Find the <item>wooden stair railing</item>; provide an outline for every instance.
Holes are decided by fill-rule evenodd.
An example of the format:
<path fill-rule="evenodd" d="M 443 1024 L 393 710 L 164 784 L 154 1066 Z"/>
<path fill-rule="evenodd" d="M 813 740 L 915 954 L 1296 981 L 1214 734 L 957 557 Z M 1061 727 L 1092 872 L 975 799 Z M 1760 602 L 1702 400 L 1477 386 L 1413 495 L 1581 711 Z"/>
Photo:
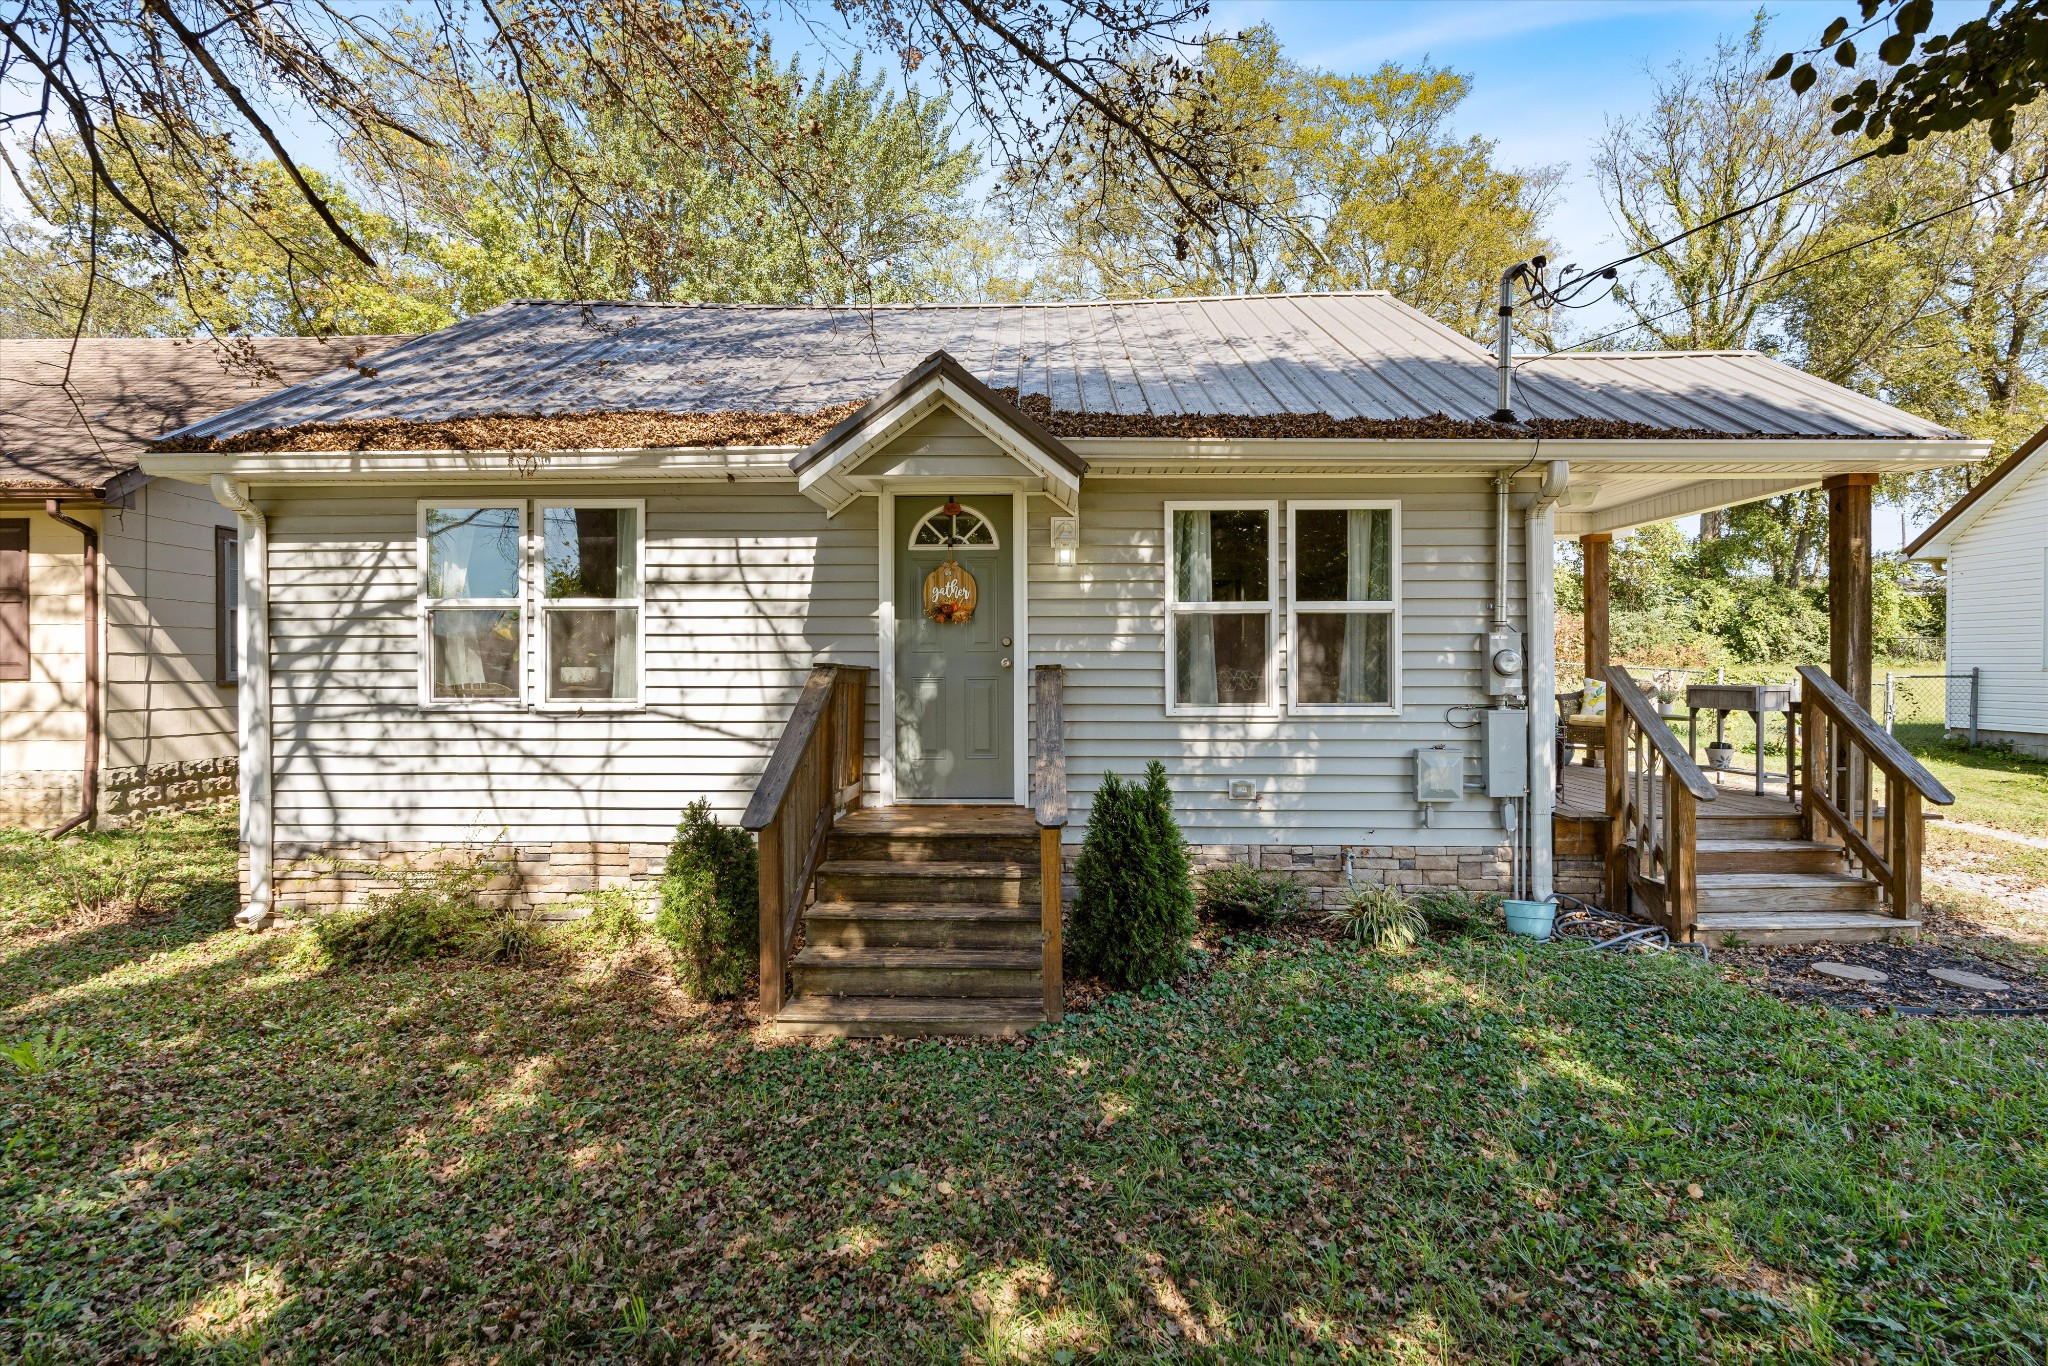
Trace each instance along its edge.
<path fill-rule="evenodd" d="M 1045 1020 L 1056 1023 L 1063 1018 L 1062 939 L 1062 832 L 1068 820 L 1068 797 L 1064 743 L 1064 667 L 1043 664 L 1035 669 L 1035 753 L 1032 791 L 1034 815 L 1040 830 L 1040 870 L 1043 944 L 1042 973 Z"/>
<path fill-rule="evenodd" d="M 1674 940 L 1689 941 L 1694 937 L 1698 913 L 1697 805 L 1716 800 L 1716 792 L 1625 668 L 1610 665 L 1605 671 L 1609 694 L 1605 764 L 1607 818 L 1607 907 L 1617 913 L 1627 914 L 1632 892 L 1643 900 L 1652 917 Z"/>
<path fill-rule="evenodd" d="M 1804 838 L 1823 839 L 1823 828 L 1840 838 L 1850 855 L 1880 887 L 1891 915 L 1910 919 L 1918 914 L 1924 838 L 1923 802 L 1950 805 L 1955 797 L 1828 675 L 1814 666 L 1800 666 L 1802 729 L 1800 809 Z M 1879 808 L 1871 778 L 1873 768 L 1884 775 L 1883 807 Z"/>
<path fill-rule="evenodd" d="M 868 668 L 820 663 L 813 668 L 741 821 L 742 826 L 759 836 L 760 1009 L 763 1021 L 772 1021 L 783 1008 L 791 949 L 827 839 L 838 815 L 861 804 Z"/>

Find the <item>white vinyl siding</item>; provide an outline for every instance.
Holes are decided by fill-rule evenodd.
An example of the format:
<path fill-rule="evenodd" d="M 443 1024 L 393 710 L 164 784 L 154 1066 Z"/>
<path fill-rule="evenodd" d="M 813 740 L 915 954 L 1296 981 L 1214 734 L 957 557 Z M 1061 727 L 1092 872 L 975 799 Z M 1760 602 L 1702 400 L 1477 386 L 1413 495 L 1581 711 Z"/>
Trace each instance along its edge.
<path fill-rule="evenodd" d="M 647 497 L 643 574 L 647 636 L 642 709 L 577 716 L 533 708 L 475 712 L 421 709 L 414 490 L 388 497 L 333 490 L 262 494 L 270 510 L 277 831 L 280 849 L 362 840 L 423 843 L 668 840 L 683 806 L 701 794 L 727 820 L 736 820 L 815 660 L 874 666 L 875 522 L 872 500 L 862 500 L 831 520 L 791 486 L 698 486 Z M 466 492 L 459 502 L 535 497 L 533 488 L 516 486 Z M 547 497 L 606 499 L 617 490 L 562 488 Z M 876 706 L 871 686 L 869 744 L 873 750 Z"/>
<path fill-rule="evenodd" d="M 1474 797 L 1433 814 L 1431 827 L 1421 828 L 1413 798 L 1413 750 L 1443 742 L 1476 755 L 1476 731 L 1452 725 L 1448 709 L 1484 706 L 1480 641 L 1489 621 L 1494 543 L 1492 496 L 1487 480 L 1320 479 L 1299 481 L 1304 500 L 1400 504 L 1398 581 L 1404 614 L 1399 639 L 1399 713 L 1375 715 L 1169 716 L 1165 709 L 1167 548 L 1165 506 L 1197 493 L 1213 505 L 1251 506 L 1273 495 L 1271 480 L 1161 480 L 1095 481 L 1083 486 L 1077 564 L 1057 567 L 1049 543 L 1050 501 L 1031 499 L 1031 663 L 1066 665 L 1069 776 L 1077 813 L 1066 838 L 1081 839 L 1089 800 L 1104 770 L 1135 776 L 1155 757 L 1167 765 L 1183 830 L 1201 844 L 1348 843 L 1450 846 L 1481 844 L 1502 838 L 1492 803 Z M 1511 611 L 1523 620 L 1523 538 L 1518 524 L 1510 541 Z M 1250 778 L 1260 795 L 1256 803 L 1230 801 L 1231 778 Z M 1285 595 L 1291 546 L 1280 536 L 1277 582 Z M 1283 634 L 1277 664 L 1283 688 L 1290 663 Z M 1233 482 L 1247 496 L 1230 500 Z"/>
<path fill-rule="evenodd" d="M 1948 670 L 1957 674 L 1982 669 L 1979 724 L 1982 731 L 2048 736 L 2048 550 L 2043 549 L 2043 528 L 2048 526 L 2048 468 L 2036 470 L 1955 538 L 1947 565 L 1948 615 Z M 1969 725 L 1967 687 L 1950 688 L 1947 727 L 1961 731 Z"/>
<path fill-rule="evenodd" d="M 360 495 L 350 490 L 262 491 L 271 519 L 277 829 L 280 855 L 366 840 L 398 843 L 666 841 L 684 804 L 703 795 L 727 821 L 738 818 L 814 660 L 877 665 L 877 500 L 863 497 L 831 519 L 787 483 L 635 488 L 646 494 L 644 710 L 581 715 L 514 709 L 485 712 L 421 710 L 414 491 Z M 1066 838 L 1081 839 L 1088 802 L 1105 769 L 1134 776 L 1154 757 L 1166 763 L 1188 838 L 1206 844 L 1337 842 L 1459 847 L 1500 839 L 1494 804 L 1475 798 L 1454 804 L 1422 829 L 1412 797 L 1413 750 L 1442 742 L 1474 752 L 1474 731 L 1453 726 L 1449 709 L 1482 705 L 1479 640 L 1489 619 L 1493 502 L 1485 480 L 1316 480 L 1304 495 L 1400 506 L 1400 710 L 1383 715 L 1168 716 L 1166 706 L 1167 502 L 1275 503 L 1274 612 L 1287 610 L 1286 502 L 1268 481 L 1209 479 L 1091 482 L 1082 496 L 1077 564 L 1055 566 L 1048 536 L 1051 500 L 1031 496 L 1022 527 L 1030 563 L 1028 663 L 1067 666 L 1068 765 L 1078 815 Z M 1287 638 L 1275 628 L 1275 697 L 1286 697 Z M 464 500 L 543 497 L 528 485 L 469 492 Z M 1509 577 L 1520 616 L 1522 536 L 1515 535 Z M 1253 780 L 1257 803 L 1228 801 L 1230 778 Z M 872 775 L 880 700 L 871 686 L 868 731 Z M 562 487 L 545 500 L 617 491 Z"/>

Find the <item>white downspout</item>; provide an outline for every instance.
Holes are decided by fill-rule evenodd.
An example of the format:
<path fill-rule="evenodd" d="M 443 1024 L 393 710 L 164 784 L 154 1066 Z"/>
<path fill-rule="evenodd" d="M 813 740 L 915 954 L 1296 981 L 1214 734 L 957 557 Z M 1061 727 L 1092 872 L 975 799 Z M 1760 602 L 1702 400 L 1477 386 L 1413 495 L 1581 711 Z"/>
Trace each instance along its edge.
<path fill-rule="evenodd" d="M 1530 897 L 1543 901 L 1555 894 L 1553 819 L 1557 777 L 1555 735 L 1558 722 L 1555 694 L 1555 504 L 1569 485 L 1569 462 L 1552 459 L 1525 519 L 1528 631 L 1525 646 L 1529 710 L 1530 778 L 1527 830 Z"/>
<path fill-rule="evenodd" d="M 270 668 L 271 659 L 267 585 L 268 534 L 266 518 L 250 499 L 247 484 L 216 473 L 210 481 L 215 500 L 238 515 L 239 616 L 238 679 L 240 834 L 249 862 L 249 899 L 235 920 L 245 928 L 259 931 L 271 922 L 273 910 L 272 865 L 274 842 Z"/>

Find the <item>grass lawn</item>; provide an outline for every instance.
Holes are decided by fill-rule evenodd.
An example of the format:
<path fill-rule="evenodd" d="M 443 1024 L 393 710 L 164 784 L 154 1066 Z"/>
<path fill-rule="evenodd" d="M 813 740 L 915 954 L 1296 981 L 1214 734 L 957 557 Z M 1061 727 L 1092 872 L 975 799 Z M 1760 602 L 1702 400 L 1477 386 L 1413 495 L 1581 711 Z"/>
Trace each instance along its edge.
<path fill-rule="evenodd" d="M 1318 944 L 1237 944 L 1180 991 L 1119 998 L 1019 1044 L 765 1045 L 732 1010 L 686 1007 L 642 978 L 450 965 L 331 975 L 295 965 L 294 935 L 247 936 L 228 927 L 226 845 L 206 864 L 203 821 L 156 845 L 183 870 L 184 902 L 158 918 L 54 930 L 21 913 L 26 861 L 0 864 L 14 925 L 0 931 L 0 1045 L 66 1031 L 36 1076 L 0 1061 L 0 1354 L 11 1360 L 433 1361 L 694 1360 L 2040 1361 L 2048 1341 L 2048 1023 L 1895 1021 L 1789 1007 L 1680 956 L 1614 958 L 1467 940 L 1379 958 Z"/>

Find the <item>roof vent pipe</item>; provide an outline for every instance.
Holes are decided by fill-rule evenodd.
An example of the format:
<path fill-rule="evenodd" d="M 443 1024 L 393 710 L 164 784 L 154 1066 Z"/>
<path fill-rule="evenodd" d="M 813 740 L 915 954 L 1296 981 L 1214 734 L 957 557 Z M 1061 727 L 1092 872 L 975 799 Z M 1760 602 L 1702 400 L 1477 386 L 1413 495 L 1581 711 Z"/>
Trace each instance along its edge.
<path fill-rule="evenodd" d="M 1511 391 L 1513 371 L 1512 339 L 1513 301 L 1512 286 L 1517 280 L 1533 274 L 1540 281 L 1546 258 L 1539 256 L 1530 261 L 1518 262 L 1502 271 L 1499 295 L 1496 369 L 1498 382 L 1498 408 L 1491 416 L 1492 422 L 1512 423 L 1517 420 L 1512 408 Z"/>

